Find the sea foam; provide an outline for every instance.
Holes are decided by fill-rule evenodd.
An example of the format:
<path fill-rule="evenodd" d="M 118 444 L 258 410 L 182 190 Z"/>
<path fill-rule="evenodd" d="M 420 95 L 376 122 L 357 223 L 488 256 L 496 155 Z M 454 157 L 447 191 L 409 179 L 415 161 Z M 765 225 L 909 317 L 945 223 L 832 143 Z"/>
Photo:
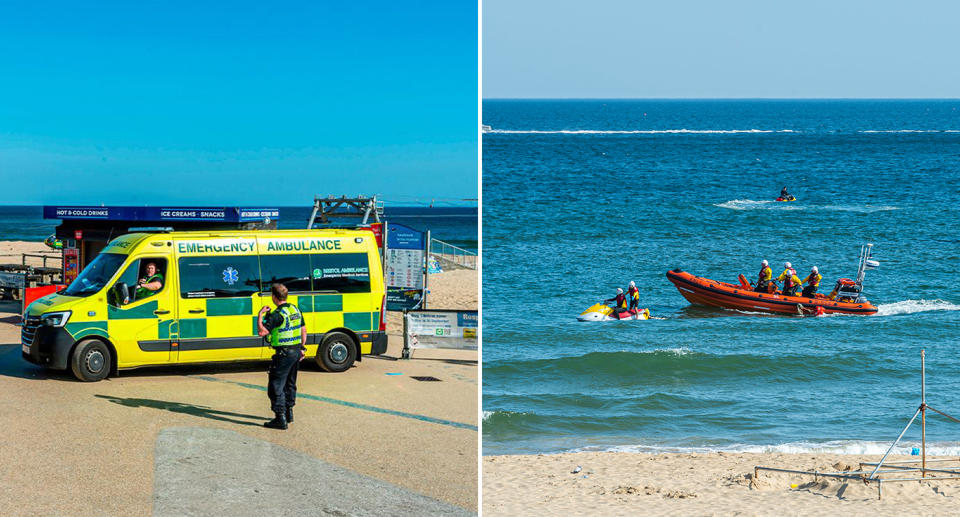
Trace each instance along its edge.
<path fill-rule="evenodd" d="M 814 442 L 802 441 L 777 444 L 760 445 L 746 444 L 733 444 L 725 446 L 683 446 L 649 445 L 591 446 L 568 450 L 563 452 L 620 452 L 653 454 L 670 453 L 713 453 L 717 452 L 734 453 L 766 453 L 878 455 L 884 454 L 893 441 L 834 440 L 825 442 Z M 928 442 L 926 449 L 927 455 L 960 455 L 960 442 Z M 921 446 L 919 442 L 902 441 L 893 449 L 892 454 L 901 455 L 910 455 L 913 448 Z"/>
<path fill-rule="evenodd" d="M 960 310 L 960 305 L 955 304 L 941 299 L 927 300 L 919 299 L 921 300 L 908 300 L 887 304 L 883 304 L 879 305 L 877 315 L 884 316 L 908 314 L 931 311 L 953 311 Z"/>

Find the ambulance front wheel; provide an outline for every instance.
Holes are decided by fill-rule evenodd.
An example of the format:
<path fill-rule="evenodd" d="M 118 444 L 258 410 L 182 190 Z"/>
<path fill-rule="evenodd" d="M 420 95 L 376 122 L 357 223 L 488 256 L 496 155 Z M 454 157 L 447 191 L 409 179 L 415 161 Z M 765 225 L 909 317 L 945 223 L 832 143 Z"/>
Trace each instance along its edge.
<path fill-rule="evenodd" d="M 330 372 L 343 372 L 350 368 L 356 359 L 357 353 L 357 345 L 348 335 L 338 332 L 334 332 L 327 335 L 319 346 L 316 359 L 319 366 L 324 370 Z"/>
<path fill-rule="evenodd" d="M 80 381 L 89 382 L 99 381 L 107 377 L 111 368 L 111 355 L 109 349 L 103 342 L 93 339 L 81 341 L 75 348 L 71 361 L 71 367 L 74 374 Z"/>

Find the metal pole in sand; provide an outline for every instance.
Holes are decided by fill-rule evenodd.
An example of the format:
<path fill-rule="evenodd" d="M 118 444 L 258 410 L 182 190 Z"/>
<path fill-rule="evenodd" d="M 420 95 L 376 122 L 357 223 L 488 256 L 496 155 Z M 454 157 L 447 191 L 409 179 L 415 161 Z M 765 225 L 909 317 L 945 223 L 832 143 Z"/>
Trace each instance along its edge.
<path fill-rule="evenodd" d="M 925 411 L 926 407 L 925 400 L 925 350 L 921 349 L 921 375 L 922 379 L 921 400 L 922 437 L 922 445 L 921 449 L 922 457 L 922 466 L 921 471 L 922 477 L 925 477 L 926 470 L 925 465 L 926 465 L 925 452 Z"/>
<path fill-rule="evenodd" d="M 917 410 L 906 426 L 902 431 L 898 437 L 894 442 L 888 449 L 881 459 L 877 464 L 875 469 L 871 473 L 868 477 L 868 479 L 874 479 L 874 476 L 881 467 L 884 461 L 893 449 L 898 443 L 920 413 L 922 408 L 918 408 Z"/>

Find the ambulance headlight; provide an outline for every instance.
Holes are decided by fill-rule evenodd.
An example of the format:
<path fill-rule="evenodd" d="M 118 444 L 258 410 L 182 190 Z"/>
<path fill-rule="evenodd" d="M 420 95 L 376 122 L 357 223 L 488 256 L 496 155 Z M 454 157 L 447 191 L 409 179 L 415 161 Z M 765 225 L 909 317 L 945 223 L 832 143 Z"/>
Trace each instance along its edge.
<path fill-rule="evenodd" d="M 65 311 L 61 312 L 55 312 L 43 314 L 41 317 L 41 324 L 45 326 L 56 327 L 62 327 L 66 324 L 70 317 L 72 312 L 70 311 Z"/>

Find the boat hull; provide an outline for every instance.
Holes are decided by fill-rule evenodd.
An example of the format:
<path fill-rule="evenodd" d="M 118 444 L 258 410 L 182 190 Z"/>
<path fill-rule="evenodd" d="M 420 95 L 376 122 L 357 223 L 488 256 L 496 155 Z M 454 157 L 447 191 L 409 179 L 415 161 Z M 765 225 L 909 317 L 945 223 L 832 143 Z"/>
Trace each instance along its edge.
<path fill-rule="evenodd" d="M 678 270 L 666 272 L 667 277 L 679 291 L 681 295 L 693 304 L 703 305 L 754 312 L 763 312 L 787 314 L 815 314 L 819 306 L 825 314 L 835 313 L 863 315 L 871 315 L 877 313 L 877 308 L 868 302 L 858 303 L 838 302 L 825 297 L 784 296 L 779 294 L 757 293 L 740 285 L 736 285 L 700 277 Z"/>

